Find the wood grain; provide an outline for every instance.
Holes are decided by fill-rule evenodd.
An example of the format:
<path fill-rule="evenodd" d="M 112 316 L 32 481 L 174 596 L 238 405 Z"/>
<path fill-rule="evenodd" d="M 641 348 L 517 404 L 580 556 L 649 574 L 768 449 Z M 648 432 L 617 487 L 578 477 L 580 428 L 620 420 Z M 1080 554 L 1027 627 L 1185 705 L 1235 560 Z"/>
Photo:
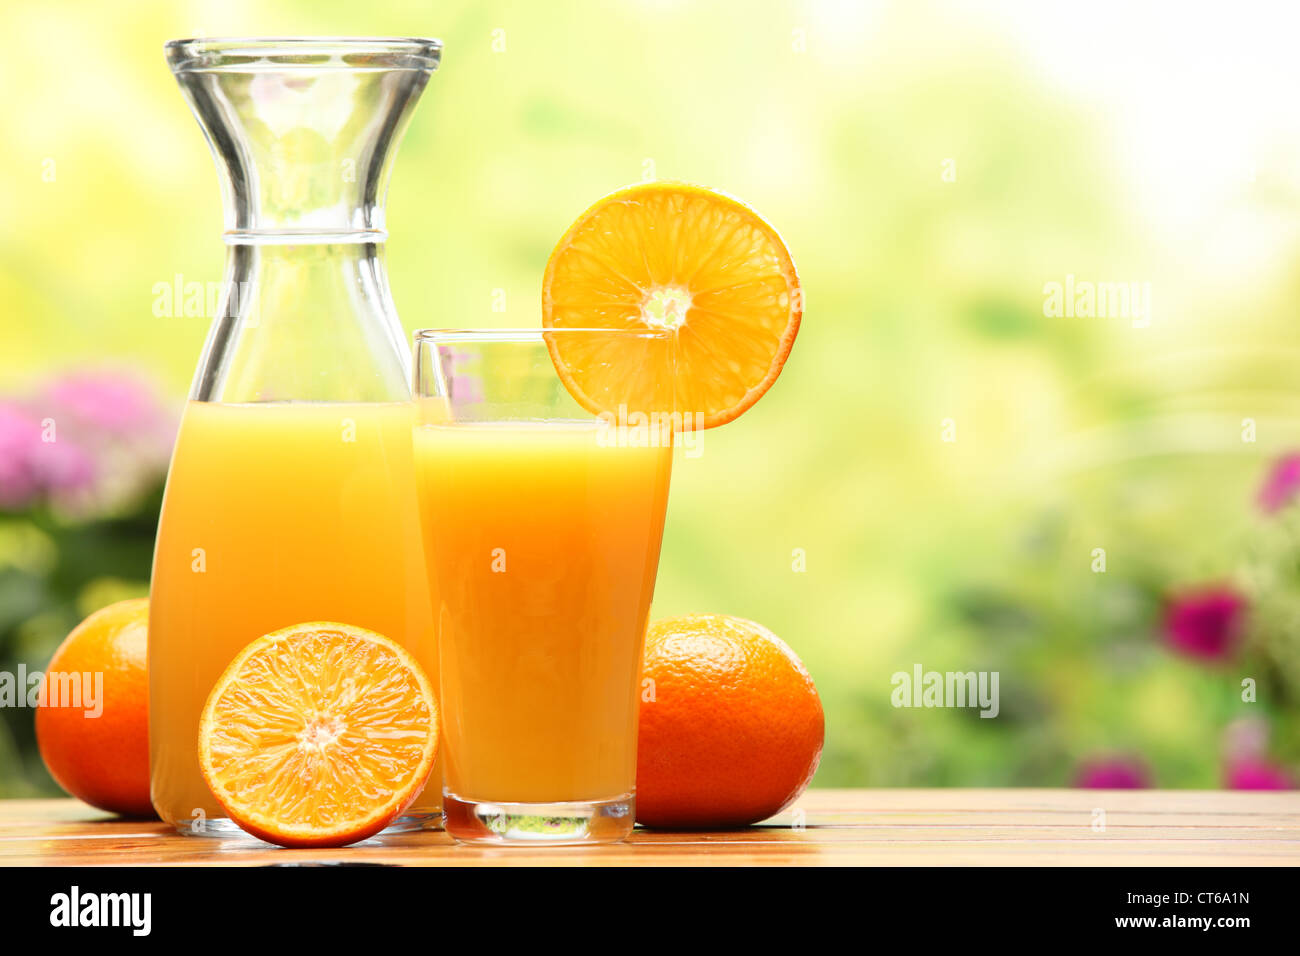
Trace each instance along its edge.
<path fill-rule="evenodd" d="M 1300 792 L 1005 790 L 821 790 L 808 791 L 793 809 L 761 825 L 732 831 L 687 833 L 638 829 L 628 843 L 596 847 L 518 848 L 471 848 L 456 845 L 441 831 L 395 834 L 337 850 L 284 850 L 252 840 L 181 837 L 159 822 L 118 820 L 71 799 L 0 801 L 0 865 L 269 865 L 295 863 L 356 863 L 453 866 L 508 865 L 598 866 L 603 865 L 1078 865 L 1119 866 L 1182 865 L 1300 865 Z"/>

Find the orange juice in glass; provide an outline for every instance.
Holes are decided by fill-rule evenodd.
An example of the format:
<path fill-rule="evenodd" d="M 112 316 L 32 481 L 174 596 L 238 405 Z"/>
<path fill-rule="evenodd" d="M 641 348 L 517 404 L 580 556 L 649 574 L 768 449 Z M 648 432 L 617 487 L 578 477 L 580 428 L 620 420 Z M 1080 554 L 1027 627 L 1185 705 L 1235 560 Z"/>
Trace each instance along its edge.
<path fill-rule="evenodd" d="M 640 658 L 660 549 L 671 467 L 672 427 L 625 428 L 575 402 L 557 374 L 545 339 L 638 348 L 662 355 L 669 337 L 653 331 L 557 330 L 544 333 L 426 331 L 417 334 L 417 415 L 414 454 L 439 648 L 446 828 L 459 841 L 526 844 L 601 842 L 623 838 L 633 827 Z"/>

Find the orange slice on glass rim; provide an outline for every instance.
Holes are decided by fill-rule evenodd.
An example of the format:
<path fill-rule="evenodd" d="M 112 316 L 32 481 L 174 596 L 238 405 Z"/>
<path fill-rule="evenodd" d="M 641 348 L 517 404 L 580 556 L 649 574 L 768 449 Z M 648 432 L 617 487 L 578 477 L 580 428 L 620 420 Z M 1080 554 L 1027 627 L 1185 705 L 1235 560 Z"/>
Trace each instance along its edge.
<path fill-rule="evenodd" d="M 702 187 L 674 182 L 651 182 L 626 187 L 598 201 L 571 226 L 550 255 L 543 283 L 543 326 L 548 329 L 667 329 L 671 334 L 671 349 L 646 349 L 644 342 L 612 336 L 556 335 L 546 338 L 558 373 L 575 400 L 594 413 L 610 412 L 615 401 L 639 412 L 674 411 L 686 416 L 686 427 L 708 428 L 727 423 L 752 406 L 777 379 L 793 344 L 802 317 L 802 296 L 794 262 L 776 230 L 746 204 Z"/>
<path fill-rule="evenodd" d="M 198 755 L 204 779 L 221 806 L 241 828 L 269 842 L 292 847 L 339 846 L 367 838 L 383 829 L 414 801 L 431 773 L 438 742 L 438 712 L 431 685 L 413 656 L 390 639 L 362 628 L 331 622 L 298 624 L 258 638 L 240 652 L 215 685 L 201 714 Z"/>

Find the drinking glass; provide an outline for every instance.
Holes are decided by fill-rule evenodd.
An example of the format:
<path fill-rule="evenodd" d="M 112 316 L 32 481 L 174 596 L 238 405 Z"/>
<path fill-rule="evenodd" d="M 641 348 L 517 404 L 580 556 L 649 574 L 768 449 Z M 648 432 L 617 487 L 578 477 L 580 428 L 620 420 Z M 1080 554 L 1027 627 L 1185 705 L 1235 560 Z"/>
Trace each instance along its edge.
<path fill-rule="evenodd" d="M 414 443 L 417 485 L 439 647 L 445 820 L 447 831 L 461 842 L 529 845 L 604 842 L 623 839 L 633 828 L 640 659 L 659 557 L 671 469 L 673 429 L 663 414 L 672 398 L 652 393 L 654 410 L 630 409 L 607 389 L 597 402 L 560 376 L 564 361 L 580 362 L 585 372 L 606 362 L 625 383 L 653 381 L 671 351 L 670 331 L 565 329 L 494 331 L 427 330 L 416 333 Z"/>

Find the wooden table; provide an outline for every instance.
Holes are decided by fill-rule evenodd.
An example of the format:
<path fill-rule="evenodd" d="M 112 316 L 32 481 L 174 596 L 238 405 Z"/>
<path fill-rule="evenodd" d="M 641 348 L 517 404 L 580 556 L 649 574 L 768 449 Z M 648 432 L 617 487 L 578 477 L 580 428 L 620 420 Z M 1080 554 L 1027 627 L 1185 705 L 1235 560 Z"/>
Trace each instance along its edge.
<path fill-rule="evenodd" d="M 624 845 L 538 849 L 461 847 L 438 831 L 399 834 L 340 849 L 285 850 L 250 840 L 219 840 L 177 836 L 160 822 L 118 821 L 71 799 L 0 801 L 0 865 L 259 865 L 296 862 L 358 862 L 406 865 L 940 865 L 1300 865 L 1300 792 L 1001 790 L 822 790 L 806 792 L 794 809 L 762 825 L 733 831 L 693 833 L 640 830 Z"/>

